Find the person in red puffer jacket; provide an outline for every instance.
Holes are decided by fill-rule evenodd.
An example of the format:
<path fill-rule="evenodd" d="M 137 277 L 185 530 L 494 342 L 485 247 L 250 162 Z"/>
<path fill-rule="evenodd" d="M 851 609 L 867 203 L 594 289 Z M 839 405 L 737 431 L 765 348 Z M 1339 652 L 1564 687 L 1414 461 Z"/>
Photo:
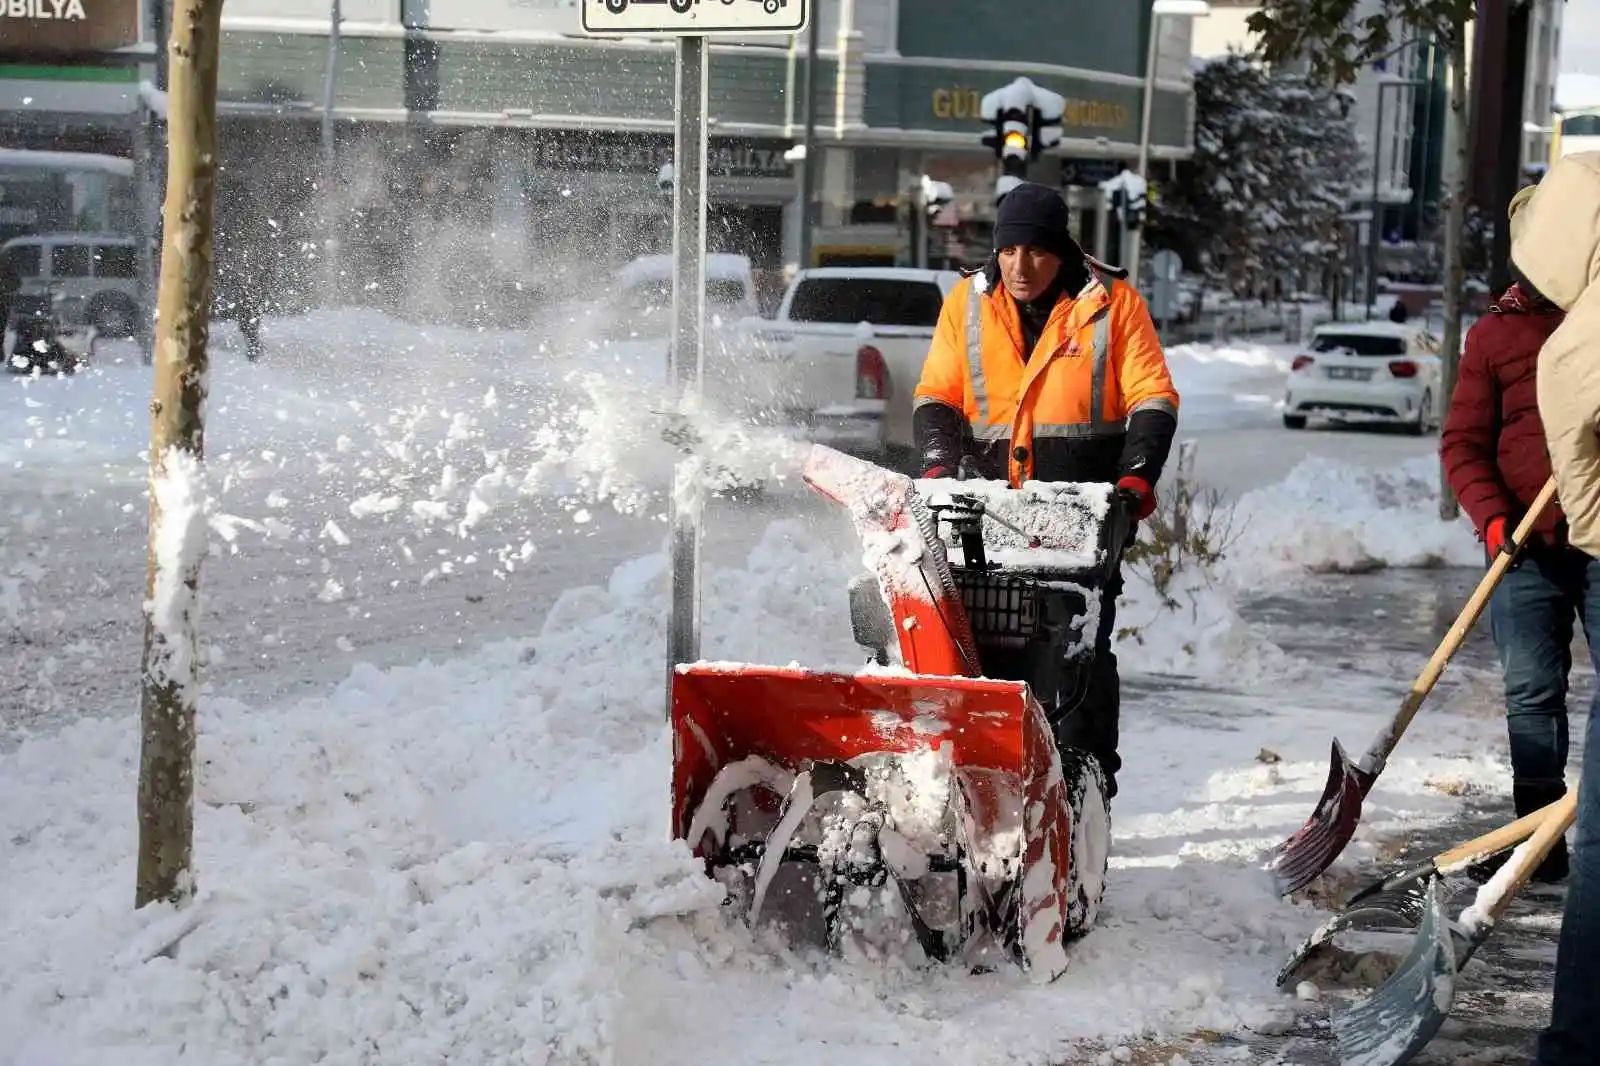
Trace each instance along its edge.
<path fill-rule="evenodd" d="M 1512 548 L 1507 541 L 1552 473 L 1537 401 L 1536 374 L 1540 347 L 1563 321 L 1563 314 L 1514 270 L 1515 283 L 1506 289 L 1468 333 L 1455 387 L 1441 435 L 1441 458 L 1449 484 L 1492 556 Z M 1566 519 L 1553 502 L 1536 526 L 1517 564 L 1503 577 L 1490 602 L 1491 629 L 1502 667 L 1513 778 L 1513 801 L 1518 817 L 1539 809 L 1564 795 L 1568 745 L 1567 697 L 1574 621 L 1584 619 L 1589 557 L 1566 543 Z M 1554 882 L 1566 877 L 1569 857 L 1563 840 L 1536 872 L 1536 880 Z"/>

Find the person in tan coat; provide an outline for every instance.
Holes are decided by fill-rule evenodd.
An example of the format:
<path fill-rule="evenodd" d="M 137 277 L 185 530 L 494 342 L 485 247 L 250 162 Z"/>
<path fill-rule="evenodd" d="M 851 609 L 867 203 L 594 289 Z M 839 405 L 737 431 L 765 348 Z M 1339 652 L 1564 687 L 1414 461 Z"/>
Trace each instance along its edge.
<path fill-rule="evenodd" d="M 1589 557 L 1584 587 L 1582 619 L 1591 657 L 1600 673 L 1600 151 L 1567 155 L 1555 164 L 1518 211 L 1512 243 L 1512 264 L 1546 297 L 1567 314 L 1539 351 L 1537 372 L 1537 402 L 1561 505 L 1568 521 L 1568 542 Z M 1578 813 L 1556 970 L 1552 1019 L 1540 1038 L 1534 1066 L 1590 1066 L 1600 1062 L 1600 715 L 1590 714 L 1579 778 Z"/>

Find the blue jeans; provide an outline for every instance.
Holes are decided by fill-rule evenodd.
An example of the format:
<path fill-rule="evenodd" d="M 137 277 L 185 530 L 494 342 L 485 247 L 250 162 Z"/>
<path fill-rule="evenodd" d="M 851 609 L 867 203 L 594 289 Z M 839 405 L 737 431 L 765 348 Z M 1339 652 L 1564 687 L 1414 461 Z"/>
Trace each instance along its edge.
<path fill-rule="evenodd" d="M 1575 621 L 1582 623 L 1592 651 L 1600 634 L 1600 564 L 1571 548 L 1545 549 L 1533 546 L 1516 567 L 1504 576 L 1490 602 L 1491 630 L 1503 670 L 1511 763 L 1515 790 L 1537 798 L 1530 807 L 1518 802 L 1518 814 L 1528 813 L 1558 798 L 1565 791 L 1565 769 L 1569 758 L 1567 701 Z"/>
<path fill-rule="evenodd" d="M 1550 713 L 1555 691 L 1565 697 L 1566 677 L 1567 649 L 1574 616 L 1582 620 L 1592 661 L 1600 674 L 1600 562 L 1570 551 L 1534 553 L 1504 580 L 1491 608 L 1495 634 L 1505 666 L 1514 774 L 1520 781 L 1525 771 L 1530 781 L 1548 781 L 1564 767 L 1566 728 L 1564 707 L 1559 717 Z M 1578 784 L 1579 804 L 1556 968 L 1552 1020 L 1539 1039 L 1535 1066 L 1591 1066 L 1600 1062 L 1600 716 L 1591 705 Z M 1538 632 L 1541 617 L 1549 625 L 1541 639 Z"/>

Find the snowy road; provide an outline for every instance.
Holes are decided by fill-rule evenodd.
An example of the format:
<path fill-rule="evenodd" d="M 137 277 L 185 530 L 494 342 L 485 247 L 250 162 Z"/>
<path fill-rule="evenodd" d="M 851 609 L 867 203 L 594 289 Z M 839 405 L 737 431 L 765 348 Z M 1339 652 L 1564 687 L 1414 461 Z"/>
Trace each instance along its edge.
<path fill-rule="evenodd" d="M 616 565 L 659 548 L 664 531 L 661 463 L 666 447 L 647 438 L 652 425 L 612 411 L 592 430 L 571 417 L 594 398 L 566 379 L 572 366 L 522 334 L 441 330 L 431 334 L 371 315 L 343 321 L 292 320 L 279 324 L 270 364 L 246 367 L 229 332 L 219 338 L 209 450 L 224 475 L 217 528 L 230 534 L 201 573 L 209 687 L 224 695 L 270 699 L 335 683 L 360 662 L 386 666 L 463 653 L 490 641 L 527 637 L 564 589 L 603 581 Z M 129 359 L 88 381 L 8 381 L 11 440 L 0 448 L 0 560 L 0 727 L 33 729 L 82 714 L 122 713 L 134 706 L 146 534 L 144 371 Z M 1382 469 L 1431 453 L 1434 442 L 1363 430 L 1284 431 L 1271 404 L 1283 376 L 1270 349 L 1223 377 L 1184 348 L 1172 360 L 1187 401 L 1184 434 L 1198 441 L 1197 480 L 1232 497 L 1281 481 L 1308 455 Z M 800 519 L 839 552 L 853 551 L 850 530 L 821 500 L 791 484 L 755 500 L 714 500 L 704 523 L 707 562 L 735 563 L 777 516 Z M 508 482 L 539 459 L 538 426 L 553 419 L 560 425 L 548 450 L 610 449 L 582 471 L 578 493 L 503 491 L 466 535 L 459 528 L 474 479 L 501 471 Z M 631 514 L 573 498 L 613 488 Z M 621 470 L 639 477 L 639 484 L 601 482 Z"/>
<path fill-rule="evenodd" d="M 214 369 L 210 454 L 213 551 L 201 575 L 210 695 L 202 704 L 198 857 L 202 899 L 189 914 L 128 913 L 130 797 L 144 543 L 143 463 L 147 370 L 124 364 L 72 381 L 7 381 L 0 412 L 11 432 L 0 444 L 0 681 L 0 896 L 18 904 L 0 917 L 0 1030 L 22 1034 L 0 1066 L 96 1062 L 92 1048 L 141 1047 L 151 1065 L 179 1062 L 181 1046 L 209 1062 L 312 1061 L 369 1046 L 397 1062 L 502 1061 L 517 1047 L 539 1062 L 737 1063 L 766 1048 L 785 1066 L 841 1052 L 872 1066 L 941 1054 L 954 1066 L 1053 1065 L 1085 1048 L 1190 1046 L 1198 1028 L 1248 1035 L 1292 1025 L 1297 1008 L 1269 986 L 1282 954 L 1321 918 L 1313 908 L 1276 901 L 1248 864 L 1302 821 L 1321 788 L 1330 737 L 1363 744 L 1459 606 L 1472 570 L 1398 571 L 1309 579 L 1307 572 L 1478 561 L 1469 531 L 1436 522 L 1431 494 L 1434 440 L 1355 431 L 1290 433 L 1274 424 L 1281 352 L 1174 352 L 1200 479 L 1236 500 L 1240 529 L 1215 574 L 1181 573 L 1168 611 L 1135 574 L 1119 620 L 1141 631 L 1123 640 L 1125 773 L 1107 918 L 1054 987 L 912 970 L 893 960 L 820 962 L 728 926 L 698 869 L 667 841 L 664 819 L 662 492 L 669 461 L 647 367 L 544 349 L 524 335 L 415 330 L 363 315 L 273 322 L 267 363 L 249 367 L 224 345 Z M 841 589 L 860 552 L 842 516 L 791 484 L 753 500 L 715 501 L 707 520 L 705 656 L 770 662 L 855 663 Z M 1449 823 L 1465 790 L 1507 787 L 1480 634 L 1380 783 L 1346 862 L 1364 862 L 1400 827 Z M 746 473 L 779 470 L 777 442 L 705 424 L 713 455 Z"/>

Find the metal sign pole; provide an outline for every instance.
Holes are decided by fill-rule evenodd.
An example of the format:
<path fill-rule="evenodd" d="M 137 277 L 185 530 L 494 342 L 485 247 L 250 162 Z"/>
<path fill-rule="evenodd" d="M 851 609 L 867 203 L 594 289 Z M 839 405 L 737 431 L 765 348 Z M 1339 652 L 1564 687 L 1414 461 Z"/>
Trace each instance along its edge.
<path fill-rule="evenodd" d="M 677 48 L 675 121 L 673 339 L 669 356 L 669 372 L 673 388 L 681 400 L 691 397 L 697 404 L 702 394 L 707 195 L 708 49 L 705 36 L 682 36 Z M 671 677 L 676 665 L 699 660 L 701 604 L 698 571 L 700 556 L 700 494 L 684 480 L 694 474 L 689 459 L 680 460 L 670 505 L 672 581 L 668 642 L 668 678 L 667 713 L 670 719 Z"/>

